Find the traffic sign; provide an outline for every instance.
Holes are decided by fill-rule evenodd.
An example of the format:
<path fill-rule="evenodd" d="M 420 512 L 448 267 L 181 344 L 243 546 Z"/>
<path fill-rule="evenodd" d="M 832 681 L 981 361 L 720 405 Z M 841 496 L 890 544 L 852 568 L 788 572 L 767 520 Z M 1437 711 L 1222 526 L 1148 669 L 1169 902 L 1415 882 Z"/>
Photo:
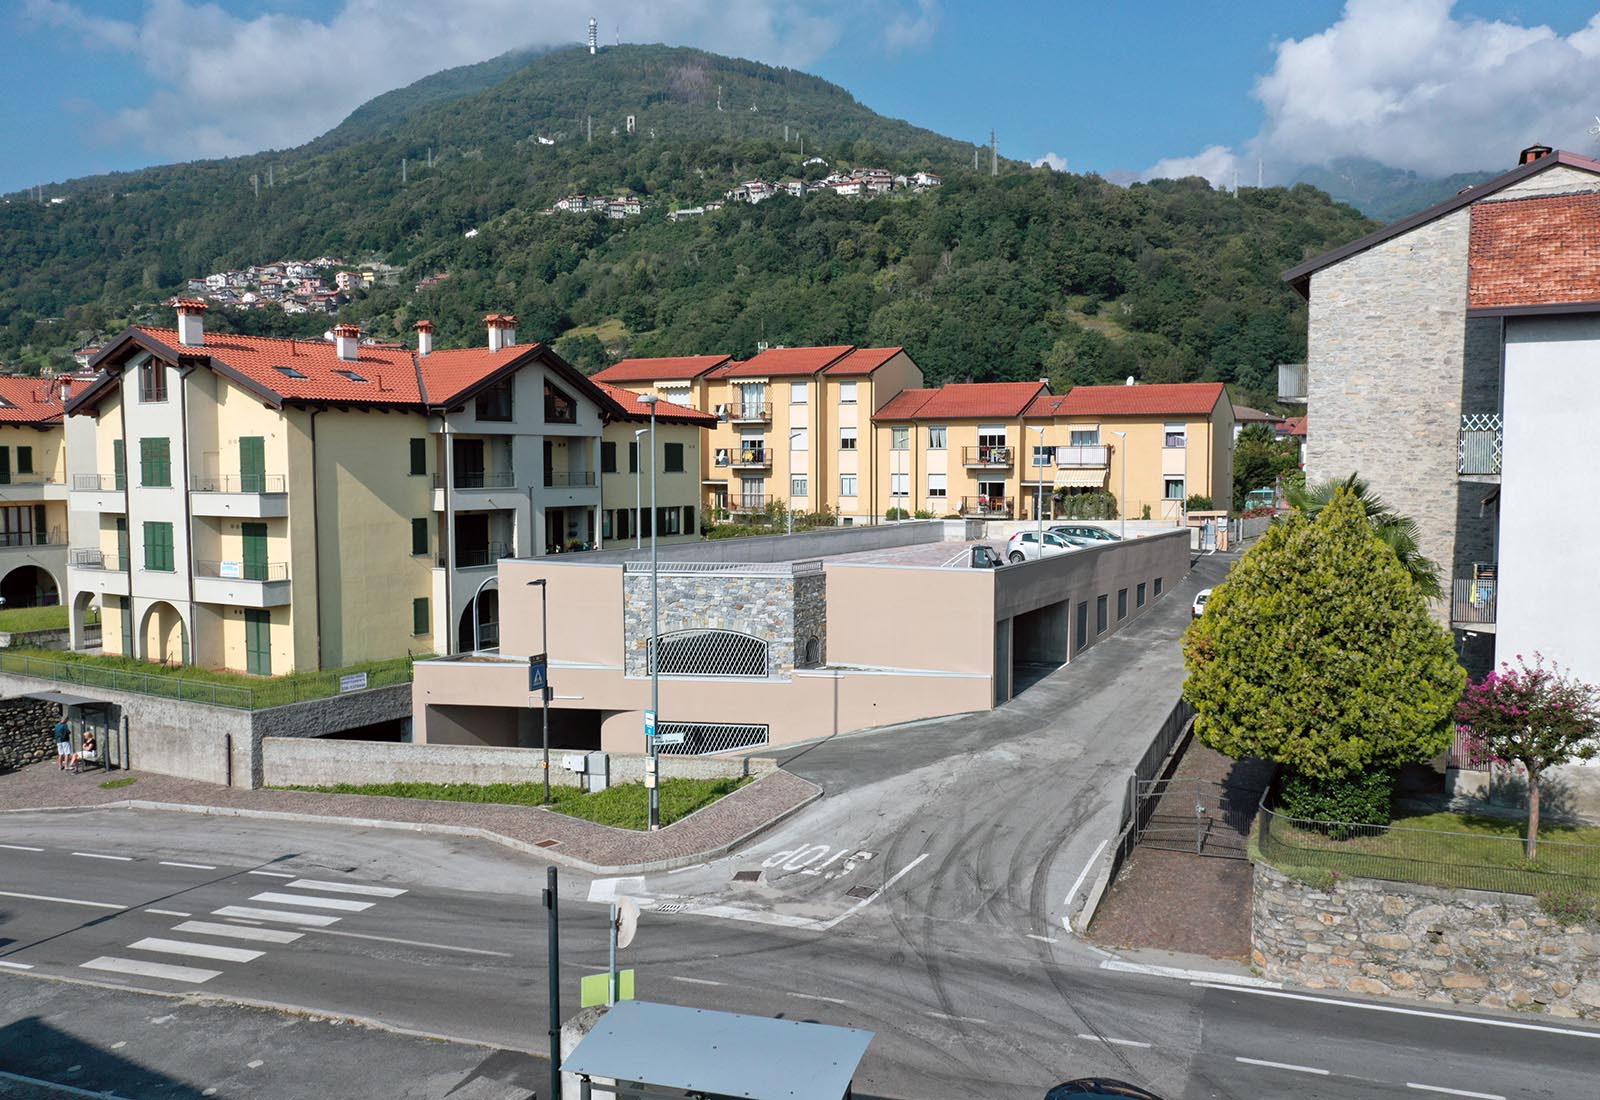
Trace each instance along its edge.
<path fill-rule="evenodd" d="M 529 693 L 543 692 L 548 688 L 547 671 L 547 654 L 538 654 L 529 656 Z"/>
<path fill-rule="evenodd" d="M 663 732 L 656 735 L 656 743 L 659 745 L 675 745 L 683 743 L 685 739 L 685 733 L 681 730 L 669 732 Z"/>
<path fill-rule="evenodd" d="M 644 733 L 648 741 L 656 736 L 656 711 L 648 709 L 644 711 Z"/>

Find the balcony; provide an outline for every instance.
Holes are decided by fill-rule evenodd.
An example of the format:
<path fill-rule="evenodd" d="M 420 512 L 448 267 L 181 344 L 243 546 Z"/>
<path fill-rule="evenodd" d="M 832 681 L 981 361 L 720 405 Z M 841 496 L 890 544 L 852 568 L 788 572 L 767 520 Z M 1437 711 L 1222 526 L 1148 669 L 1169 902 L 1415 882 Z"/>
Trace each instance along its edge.
<path fill-rule="evenodd" d="M 981 446 L 963 448 L 963 465 L 967 468 L 1002 469 L 1010 468 L 1014 460 L 1013 448 L 1008 446 L 990 445 L 979 445 Z"/>
<path fill-rule="evenodd" d="M 773 407 L 770 402 L 736 402 L 731 404 L 718 406 L 717 415 L 731 424 L 767 424 L 772 421 Z"/>
<path fill-rule="evenodd" d="M 1497 565 L 1493 563 L 1479 563 L 1473 567 L 1471 575 L 1455 577 L 1453 581 L 1451 607 L 1451 623 L 1453 627 L 1481 633 L 1495 633 L 1497 605 Z"/>
<path fill-rule="evenodd" d="M 507 489 L 515 487 L 515 476 L 513 471 L 455 470 L 453 478 L 452 489 L 468 491 L 491 489 Z M 433 485 L 436 490 L 442 490 L 446 485 L 445 475 L 436 473 L 433 480 Z"/>
<path fill-rule="evenodd" d="M 1458 473 L 1465 478 L 1498 480 L 1501 473 L 1503 436 L 1502 417 L 1498 414 L 1463 414 L 1458 437 Z"/>
<path fill-rule="evenodd" d="M 98 595 L 128 596 L 130 592 L 127 570 L 128 562 L 116 555 L 92 548 L 77 548 L 69 551 L 68 558 L 69 569 L 75 574 L 73 585 L 87 588 Z"/>
<path fill-rule="evenodd" d="M 500 542 L 489 543 L 463 547 L 458 545 L 456 552 L 456 566 L 457 570 L 493 567 L 502 559 L 511 556 L 511 550 L 507 543 Z M 448 567 L 448 558 L 442 554 L 438 559 L 438 567 L 443 568 Z"/>
<path fill-rule="evenodd" d="M 729 513 L 736 514 L 748 514 L 764 512 L 769 499 L 765 494 L 751 493 L 740 493 L 730 495 L 726 506 Z"/>
<path fill-rule="evenodd" d="M 545 470 L 544 483 L 546 487 L 570 488 L 587 487 L 593 487 L 596 483 L 594 471 L 572 470 Z"/>
<path fill-rule="evenodd" d="M 70 490 L 70 508 L 74 511 L 92 511 L 112 513 L 126 513 L 125 478 L 115 475 L 81 473 L 73 475 Z"/>
<path fill-rule="evenodd" d="M 733 469 L 769 469 L 772 464 L 771 452 L 764 448 L 745 447 L 733 451 L 731 455 L 731 465 Z"/>
<path fill-rule="evenodd" d="M 1015 500 L 1009 497 L 995 496 L 961 497 L 959 513 L 964 518 L 1009 519 L 1014 517 L 1015 509 Z"/>
<path fill-rule="evenodd" d="M 0 532 L 0 552 L 15 549 L 30 549 L 46 547 L 63 547 L 67 543 L 59 527 L 46 532 L 40 531 Z"/>
<path fill-rule="evenodd" d="M 287 605 L 290 601 L 290 584 L 288 564 L 282 562 L 216 561 L 196 559 L 194 563 L 194 598 L 198 602 L 257 609 Z"/>
<path fill-rule="evenodd" d="M 287 482 L 285 475 L 251 474 L 200 476 L 191 479 L 190 511 L 197 516 L 251 519 L 284 517 L 288 515 Z"/>
<path fill-rule="evenodd" d="M 1110 445 L 1074 445 L 1055 448 L 1055 464 L 1058 469 L 1103 469 L 1108 467 L 1109 461 Z"/>
<path fill-rule="evenodd" d="M 66 500 L 67 488 L 63 481 L 50 475 L 26 473 L 12 473 L 7 481 L 0 483 L 0 501 L 11 503 Z"/>
<path fill-rule="evenodd" d="M 1278 401 L 1286 403 L 1306 403 L 1308 399 L 1307 382 L 1307 364 L 1303 363 L 1278 364 Z"/>

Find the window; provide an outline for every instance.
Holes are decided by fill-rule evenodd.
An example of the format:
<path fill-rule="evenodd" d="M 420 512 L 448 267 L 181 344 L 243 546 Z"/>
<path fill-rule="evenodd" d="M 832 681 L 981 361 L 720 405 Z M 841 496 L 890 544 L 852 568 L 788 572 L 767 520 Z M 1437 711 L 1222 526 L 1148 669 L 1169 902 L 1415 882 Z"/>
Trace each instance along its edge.
<path fill-rule="evenodd" d="M 333 372 L 353 382 L 365 383 L 369 380 L 352 370 L 345 369 L 337 369 Z"/>
<path fill-rule="evenodd" d="M 661 537 L 682 533 L 679 526 L 681 515 L 679 508 L 674 507 L 658 507 L 656 517 L 658 528 L 658 532 Z"/>
<path fill-rule="evenodd" d="M 167 378 L 165 365 L 154 360 L 141 365 L 139 373 L 140 381 L 140 399 L 142 403 L 166 402 L 167 398 Z"/>
<path fill-rule="evenodd" d="M 1136 606 L 1143 607 L 1146 602 L 1146 585 L 1143 581 L 1136 585 Z"/>
<path fill-rule="evenodd" d="M 421 476 L 427 474 L 427 438 L 412 438 L 410 442 L 410 466 L 409 473 L 413 476 Z"/>
<path fill-rule="evenodd" d="M 614 510 L 607 509 L 602 512 L 602 525 L 601 534 L 602 540 L 610 540 L 614 537 L 613 533 L 614 529 L 614 518 L 615 514 Z"/>
<path fill-rule="evenodd" d="M 411 552 L 413 556 L 426 556 L 429 552 L 429 520 L 425 517 L 411 519 Z"/>
<path fill-rule="evenodd" d="M 841 382 L 839 385 L 839 400 L 840 404 L 857 404 L 857 383 L 853 381 L 849 382 Z"/>
<path fill-rule="evenodd" d="M 577 423 L 577 404 L 567 393 L 552 385 L 547 379 L 544 384 L 544 418 L 546 423 Z M 502 419 L 511 420 L 510 379 L 503 383 L 506 387 L 506 414 Z"/>
<path fill-rule="evenodd" d="M 1102 594 L 1097 597 L 1096 610 L 1096 634 L 1104 633 L 1108 626 L 1108 595 Z"/>
<path fill-rule="evenodd" d="M 633 522 L 633 510 L 624 509 L 616 512 L 616 528 L 615 537 L 619 539 L 626 539 L 632 536 Z"/>
<path fill-rule="evenodd" d="M 1164 579 L 1159 577 L 1153 581 L 1153 595 L 1157 597 L 1163 595 Z"/>
<path fill-rule="evenodd" d="M 928 428 L 928 450 L 947 450 L 947 426 L 934 426 Z"/>
<path fill-rule="evenodd" d="M 904 451 L 909 450 L 909 427 L 892 427 L 891 432 L 891 450 L 898 451 Z"/>
<path fill-rule="evenodd" d="M 601 442 L 601 473 L 617 473 L 617 446 L 615 442 Z"/>
<path fill-rule="evenodd" d="M 639 472 L 639 444 L 636 440 L 629 443 L 629 454 L 628 471 L 631 475 Z"/>
<path fill-rule="evenodd" d="M 1055 456 L 1055 447 L 1034 445 L 1032 449 L 1032 466 L 1037 467 L 1047 467 L 1053 465 Z"/>
<path fill-rule="evenodd" d="M 805 428 L 795 428 L 790 430 L 790 451 L 803 452 L 808 451 L 808 434 Z"/>
<path fill-rule="evenodd" d="M 842 474 L 840 477 L 840 496 L 853 498 L 857 496 L 857 475 L 853 474 Z"/>
<path fill-rule="evenodd" d="M 666 473 L 684 473 L 684 444 L 669 442 L 663 445 L 664 456 L 663 467 Z"/>
<path fill-rule="evenodd" d="M 33 450 L 31 446 L 17 446 L 16 472 L 21 473 L 33 473 Z"/>
<path fill-rule="evenodd" d="M 840 427 L 840 436 L 839 445 L 841 450 L 853 451 L 857 449 L 858 439 L 858 430 L 855 426 Z"/>
<path fill-rule="evenodd" d="M 803 474 L 791 476 L 790 496 L 794 497 L 805 498 L 809 496 L 808 487 L 808 476 Z"/>
<path fill-rule="evenodd" d="M 1070 443 L 1074 446 L 1097 446 L 1100 442 L 1100 435 L 1098 427 L 1090 429 L 1074 429 L 1070 431 Z"/>
<path fill-rule="evenodd" d="M 494 383 L 478 394 L 475 400 L 475 416 L 478 421 L 504 422 L 513 420 L 512 382 L 510 378 L 505 378 Z"/>
<path fill-rule="evenodd" d="M 140 440 L 141 462 L 141 485 L 148 487 L 171 487 L 170 440 L 164 438 L 145 438 Z"/>
<path fill-rule="evenodd" d="M 1183 478 L 1169 478 L 1164 478 L 1164 498 L 1168 500 L 1185 500 L 1185 482 Z"/>
<path fill-rule="evenodd" d="M 144 569 L 150 571 L 175 572 L 173 540 L 173 524 L 169 522 L 145 522 L 143 526 L 144 544 Z"/>
<path fill-rule="evenodd" d="M 1080 601 L 1076 606 L 1074 651 L 1080 649 L 1087 644 L 1088 636 L 1088 604 Z"/>
<path fill-rule="evenodd" d="M 643 509 L 638 512 L 639 522 L 639 528 L 638 535 L 642 538 L 650 537 L 652 533 L 652 512 L 648 509 Z"/>
<path fill-rule="evenodd" d="M 1182 423 L 1167 423 L 1164 428 L 1164 448 L 1186 448 L 1186 425 Z"/>
<path fill-rule="evenodd" d="M 695 524 L 695 510 L 694 506 L 682 506 L 682 529 L 684 533 L 695 533 L 696 529 Z"/>
<path fill-rule="evenodd" d="M 891 473 L 891 495 L 897 497 L 904 497 L 909 495 L 909 475 L 905 473 Z"/>
<path fill-rule="evenodd" d="M 272 368 L 288 378 L 297 379 L 306 379 L 307 375 L 295 368 L 287 366 L 276 366 Z"/>
<path fill-rule="evenodd" d="M 790 403 L 793 405 L 803 405 L 807 404 L 807 392 L 808 384 L 804 382 L 792 382 L 790 385 Z"/>
<path fill-rule="evenodd" d="M 947 474 L 928 474 L 928 496 L 932 498 L 943 499 L 947 497 Z"/>
<path fill-rule="evenodd" d="M 1117 611 L 1117 617 L 1119 621 L 1127 617 L 1128 611 L 1128 591 L 1125 587 L 1118 590 Z"/>
<path fill-rule="evenodd" d="M 1004 448 L 1007 444 L 1005 428 L 1001 426 L 980 426 L 978 430 L 978 443 L 981 448 Z"/>
<path fill-rule="evenodd" d="M 429 599 L 425 597 L 413 598 L 413 626 L 412 631 L 413 635 L 424 635 L 430 633 Z"/>

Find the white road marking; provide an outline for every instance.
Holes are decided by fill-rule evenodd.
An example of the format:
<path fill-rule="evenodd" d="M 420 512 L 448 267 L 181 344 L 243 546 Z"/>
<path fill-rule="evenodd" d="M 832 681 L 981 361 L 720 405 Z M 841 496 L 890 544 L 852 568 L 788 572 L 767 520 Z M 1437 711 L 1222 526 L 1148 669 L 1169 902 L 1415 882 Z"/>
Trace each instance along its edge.
<path fill-rule="evenodd" d="M 29 970 L 33 969 L 33 965 L 29 964 L 4 960 L 0 960 L 0 967 L 22 970 Z"/>
<path fill-rule="evenodd" d="M 1252 993 L 1258 995 L 1303 1001 L 1317 1004 L 1360 1009 L 1513 1029 L 1532 1031 L 1589 1039 L 1600 1039 L 1600 1031 L 1584 1030 L 1510 1020 L 1449 1013 L 1397 1006 L 1336 999 L 1274 990 L 1196 982 L 1197 986 Z"/>
<path fill-rule="evenodd" d="M 1412 1089 L 1455 1096 L 1471 1098 L 1475 1100 L 1507 1100 L 1503 1095 L 1456 1089 L 1411 1082 L 1407 1082 L 1407 1087 Z"/>
<path fill-rule="evenodd" d="M 352 912 L 361 912 L 371 907 L 375 903 L 335 898 L 329 898 L 307 895 L 295 895 L 268 891 L 253 896 L 248 900 L 278 904 L 298 905 L 314 908 L 329 909 Z"/>
<path fill-rule="evenodd" d="M 286 944 L 302 938 L 302 932 L 256 927 L 246 927 L 202 921 L 186 921 L 175 926 L 173 930 L 178 932 L 225 937 L 249 941 Z"/>
<path fill-rule="evenodd" d="M 327 892 L 365 895 L 383 898 L 395 898 L 408 892 L 404 889 L 349 883 L 301 879 L 286 883 L 286 888 L 319 890 Z"/>
<path fill-rule="evenodd" d="M 129 949 L 188 956 L 219 961 L 248 962 L 262 956 L 264 951 L 153 937 L 147 937 L 129 945 Z"/>
<path fill-rule="evenodd" d="M 0 844 L 0 849 L 34 852 L 43 852 L 44 848 L 30 846 L 10 844 Z"/>
<path fill-rule="evenodd" d="M 261 870 L 249 870 L 247 874 L 270 877 L 286 878 L 292 879 L 297 877 L 296 875 L 289 873 Z"/>
<path fill-rule="evenodd" d="M 1324 1076 L 1329 1075 L 1330 1070 L 1301 1065 L 1254 1059 L 1243 1057 L 1236 1057 L 1236 1061 L 1245 1064 Z"/>
<path fill-rule="evenodd" d="M 701 868 L 705 864 L 696 864 L 674 869 L 666 872 L 666 874 L 671 875 L 682 873 Z"/>
<path fill-rule="evenodd" d="M 987 1024 L 987 1021 L 983 1019 L 963 1016 L 951 1015 L 930 1011 L 926 1011 L 923 1015 L 942 1020 L 956 1022 L 964 1022 L 976 1024 Z"/>
<path fill-rule="evenodd" d="M 1072 902 L 1090 871 L 1095 865 L 1109 841 L 1109 837 L 1100 843 L 1082 869 L 1065 896 L 1063 904 L 1067 907 L 1068 911 L 1062 918 L 1064 927 L 1070 932 L 1070 919 Z"/>
<path fill-rule="evenodd" d="M 145 912 L 158 915 L 189 918 L 192 914 L 188 912 L 154 908 L 146 908 Z"/>
<path fill-rule="evenodd" d="M 838 998 L 795 992 L 792 991 L 787 994 L 792 997 L 841 1005 L 849 1004 L 846 1000 Z"/>
<path fill-rule="evenodd" d="M 259 926 L 263 923 L 258 920 L 252 920 L 235 917 L 227 917 L 230 923 L 244 925 Z"/>
<path fill-rule="evenodd" d="M 1153 1044 L 1147 1042 L 1095 1035 L 1087 1033 L 1078 1033 L 1077 1038 L 1092 1042 L 1102 1042 L 1106 1044 L 1149 1049 Z"/>
<path fill-rule="evenodd" d="M 79 965 L 82 968 L 199 984 L 220 975 L 221 971 L 164 964 L 106 956 L 101 956 Z"/>
<path fill-rule="evenodd" d="M 1246 975 L 1238 975 L 1130 962 L 1120 959 L 1107 959 L 1100 964 L 1100 969 L 1118 972 L 1142 974 L 1186 980 L 1199 984 L 1209 983 L 1231 987 L 1277 990 L 1281 988 L 1281 983 L 1273 982 Z"/>
<path fill-rule="evenodd" d="M 720 986 L 724 983 L 717 981 L 689 977 L 673 976 L 672 980 L 684 983 L 711 986 Z"/>
<path fill-rule="evenodd" d="M 258 1068 L 264 1065 L 264 1061 L 259 1059 L 246 1062 L 247 1068 Z"/>
<path fill-rule="evenodd" d="M 0 891 L 0 897 L 9 897 L 28 900 L 46 901 L 79 906 L 115 910 L 127 910 L 128 906 L 117 904 L 24 893 Z"/>
<path fill-rule="evenodd" d="M 923 853 L 893 875 L 873 894 L 858 902 L 844 913 L 820 925 L 822 931 L 830 930 L 838 924 L 882 896 L 899 880 L 928 858 L 928 853 Z"/>
<path fill-rule="evenodd" d="M 74 851 L 70 855 L 86 858 L 126 862 L 133 861 L 133 857 L 105 854 Z"/>
<path fill-rule="evenodd" d="M 681 911 L 682 915 L 704 916 L 728 919 L 732 919 L 777 926 L 813 930 L 824 927 L 815 919 L 741 908 L 732 906 L 711 905 L 709 906 L 688 907 Z"/>
<path fill-rule="evenodd" d="M 1025 934 L 1026 938 L 1048 943 L 1054 943 L 1058 941 L 1054 938 L 1030 933 L 1029 934 Z"/>
<path fill-rule="evenodd" d="M 225 917 L 235 917 L 313 926 L 323 926 L 337 922 L 342 918 L 317 914 L 300 913 L 243 906 L 227 906 L 213 911 L 213 915 Z"/>
<path fill-rule="evenodd" d="M 195 863 L 175 861 L 159 861 L 160 865 L 174 867 L 190 869 L 213 870 L 218 869 L 213 865 L 207 865 Z"/>
<path fill-rule="evenodd" d="M 339 931 L 323 928 L 306 928 L 305 931 L 352 938 L 356 938 L 470 954 L 506 958 L 513 957 L 511 953 L 397 938 L 377 935 Z"/>
<path fill-rule="evenodd" d="M 91 1091 L 59 1083 L 0 1070 L 0 1080 L 8 1080 L 49 1089 L 69 1096 L 89 1098 L 93 1100 L 123 1100 L 114 1093 Z"/>

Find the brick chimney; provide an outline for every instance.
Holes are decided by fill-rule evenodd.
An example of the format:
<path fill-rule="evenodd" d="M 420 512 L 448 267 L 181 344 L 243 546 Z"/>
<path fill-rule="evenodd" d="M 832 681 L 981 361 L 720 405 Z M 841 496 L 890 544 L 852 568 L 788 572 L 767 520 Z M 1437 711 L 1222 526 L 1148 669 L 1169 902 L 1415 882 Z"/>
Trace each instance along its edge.
<path fill-rule="evenodd" d="M 517 319 L 514 315 L 490 314 L 483 319 L 488 327 L 488 344 L 490 352 L 496 352 L 516 344 L 516 327 Z"/>
<path fill-rule="evenodd" d="M 361 332 L 358 326 L 350 324 L 340 324 L 333 327 L 338 359 L 346 361 L 357 361 L 359 357 L 359 343 Z"/>
<path fill-rule="evenodd" d="M 1523 165 L 1531 163 L 1550 155 L 1553 151 L 1551 147 L 1540 144 L 1534 144 L 1522 150 L 1519 155 L 1518 164 Z"/>
<path fill-rule="evenodd" d="M 179 298 L 174 301 L 177 315 L 177 325 L 180 345 L 188 347 L 199 347 L 204 345 L 204 324 L 203 319 L 208 307 L 204 300 L 194 298 Z"/>
<path fill-rule="evenodd" d="M 419 320 L 412 325 L 418 335 L 418 356 L 428 356 L 433 349 L 434 324 L 429 320 Z"/>

